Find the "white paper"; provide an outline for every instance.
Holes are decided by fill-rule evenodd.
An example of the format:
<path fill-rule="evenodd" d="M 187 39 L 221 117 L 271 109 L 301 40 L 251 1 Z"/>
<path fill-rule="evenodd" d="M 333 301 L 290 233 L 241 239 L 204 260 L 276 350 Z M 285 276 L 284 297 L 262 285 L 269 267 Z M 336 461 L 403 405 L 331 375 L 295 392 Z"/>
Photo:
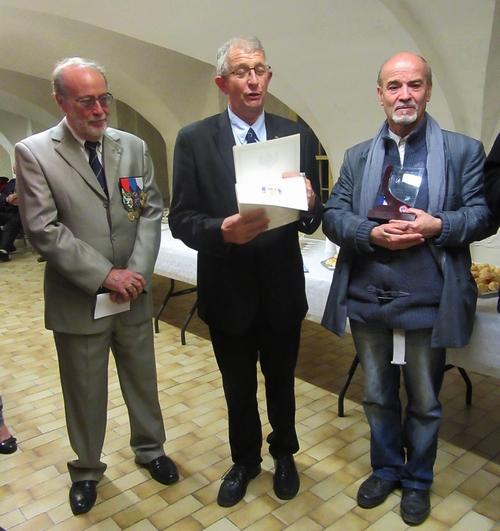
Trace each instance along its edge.
<path fill-rule="evenodd" d="M 94 319 L 98 319 L 104 317 L 130 310 L 130 301 L 120 304 L 115 303 L 110 300 L 110 294 L 108 293 L 97 294 L 96 301 L 96 305 L 94 315 Z"/>
<path fill-rule="evenodd" d="M 306 186 L 303 177 L 299 177 L 283 179 L 283 173 L 300 173 L 300 134 L 285 137 L 262 142 L 234 146 L 233 150 L 236 179 L 236 191 L 240 214 L 260 208 L 265 208 L 267 216 L 270 220 L 269 229 L 275 228 L 290 223 L 299 219 L 300 210 L 308 211 Z"/>
<path fill-rule="evenodd" d="M 416 188 L 419 188 L 422 180 L 422 176 L 408 173 L 404 173 L 402 178 L 402 182 L 406 184 L 408 184 Z"/>
<path fill-rule="evenodd" d="M 244 213 L 262 207 L 266 209 L 266 215 L 270 220 L 270 224 L 268 230 L 297 220 L 299 217 L 299 210 L 308 210 L 305 181 L 303 177 L 292 177 L 275 181 L 268 181 L 267 184 L 249 181 L 236 184 L 236 193 L 239 205 L 239 212 Z"/>

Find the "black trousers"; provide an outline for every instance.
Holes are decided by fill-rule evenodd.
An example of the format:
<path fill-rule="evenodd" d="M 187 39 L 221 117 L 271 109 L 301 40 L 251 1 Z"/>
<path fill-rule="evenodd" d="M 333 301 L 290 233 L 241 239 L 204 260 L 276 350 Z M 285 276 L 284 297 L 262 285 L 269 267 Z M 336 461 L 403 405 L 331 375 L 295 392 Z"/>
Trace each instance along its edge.
<path fill-rule="evenodd" d="M 260 321 L 253 325 L 244 333 L 235 335 L 210 327 L 210 333 L 216 359 L 222 375 L 223 385 L 228 409 L 229 431 L 229 440 L 233 462 L 238 465 L 255 466 L 261 462 L 262 430 L 257 399 L 257 361 L 259 361 L 265 380 L 265 389 L 268 417 L 272 430 L 267 438 L 270 453 L 274 458 L 298 452 L 299 445 L 295 427 L 295 387 L 294 373 L 297 361 L 299 348 L 301 323 L 285 331 L 277 331 L 265 322 Z"/>
<path fill-rule="evenodd" d="M 22 228 L 22 224 L 19 212 L 0 212 L 0 226 L 4 227 L 0 231 L 0 249 L 9 251 L 13 245 Z"/>

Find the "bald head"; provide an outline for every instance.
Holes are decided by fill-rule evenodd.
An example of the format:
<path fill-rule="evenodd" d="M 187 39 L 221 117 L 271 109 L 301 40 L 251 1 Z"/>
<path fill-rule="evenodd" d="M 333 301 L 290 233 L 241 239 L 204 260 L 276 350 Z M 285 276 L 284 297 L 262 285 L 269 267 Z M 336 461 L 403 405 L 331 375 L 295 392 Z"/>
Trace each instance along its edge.
<path fill-rule="evenodd" d="M 427 71 L 426 79 L 428 84 L 431 85 L 432 83 L 432 72 L 430 67 L 427 62 L 422 56 L 406 52 L 402 52 L 392 57 L 385 62 L 384 62 L 379 71 L 377 81 L 378 86 L 381 86 L 382 82 L 382 74 L 384 67 L 388 64 L 393 61 L 404 60 L 411 60 L 420 61 L 425 64 Z"/>
<path fill-rule="evenodd" d="M 397 54 L 386 61 L 382 66 L 379 73 L 377 91 L 380 103 L 387 115 L 389 128 L 398 136 L 405 137 L 420 125 L 425 116 L 426 106 L 430 99 L 432 91 L 432 76 L 431 71 L 425 59 L 418 55 L 406 52 Z"/>

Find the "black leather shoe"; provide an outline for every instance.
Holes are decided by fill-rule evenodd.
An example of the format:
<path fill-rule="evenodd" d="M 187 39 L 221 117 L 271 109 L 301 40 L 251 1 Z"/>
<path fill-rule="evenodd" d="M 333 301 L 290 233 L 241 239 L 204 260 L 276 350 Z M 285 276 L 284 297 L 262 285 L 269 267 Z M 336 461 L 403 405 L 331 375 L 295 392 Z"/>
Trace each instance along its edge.
<path fill-rule="evenodd" d="M 73 483 L 70 490 L 69 497 L 71 508 L 74 515 L 78 515 L 86 513 L 91 510 L 95 503 L 97 496 L 97 481 L 91 480 L 86 480 L 82 481 L 78 481 Z"/>
<path fill-rule="evenodd" d="M 177 468 L 173 461 L 168 456 L 161 456 L 146 464 L 141 464 L 141 466 L 148 468 L 153 479 L 165 485 L 170 485 L 177 482 L 179 480 L 179 476 Z"/>
<path fill-rule="evenodd" d="M 358 491 L 357 498 L 358 505 L 363 508 L 373 508 L 383 503 L 392 491 L 399 486 L 399 481 L 386 480 L 373 475 L 372 475 L 362 483 Z"/>
<path fill-rule="evenodd" d="M 429 490 L 424 490 L 408 488 L 403 488 L 401 504 L 400 508 L 403 521 L 408 525 L 418 525 L 424 522 L 430 513 L 430 495 Z"/>
<path fill-rule="evenodd" d="M 234 465 L 222 478 L 223 481 L 218 493 L 217 502 L 221 507 L 230 507 L 242 500 L 246 493 L 247 486 L 250 481 L 256 477 L 257 477 L 261 470 L 261 466 L 260 464 L 254 467 L 249 467 L 238 465 Z"/>
<path fill-rule="evenodd" d="M 0 443 L 0 454 L 10 454 L 14 453 L 17 449 L 17 439 L 12 436 L 7 439 L 1 442 Z"/>
<path fill-rule="evenodd" d="M 292 455 L 285 456 L 275 459 L 275 473 L 273 483 L 274 491 L 277 497 L 283 500 L 289 500 L 295 497 L 299 490 L 300 486 L 300 481 L 298 472 Z"/>

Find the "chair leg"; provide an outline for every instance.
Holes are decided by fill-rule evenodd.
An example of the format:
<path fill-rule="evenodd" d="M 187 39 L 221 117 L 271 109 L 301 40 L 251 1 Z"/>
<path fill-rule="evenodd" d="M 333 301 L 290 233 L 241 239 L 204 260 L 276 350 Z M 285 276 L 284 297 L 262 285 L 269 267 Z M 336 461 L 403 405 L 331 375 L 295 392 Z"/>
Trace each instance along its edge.
<path fill-rule="evenodd" d="M 344 383 L 340 391 L 338 399 L 338 417 L 344 417 L 344 399 L 346 392 L 355 373 L 357 367 L 359 363 L 359 359 L 357 355 L 356 355 L 353 360 L 347 375 Z"/>
<path fill-rule="evenodd" d="M 162 303 L 155 317 L 155 332 L 159 334 L 159 319 L 168 301 L 171 296 L 175 286 L 175 281 L 172 279 L 170 279 L 171 284 L 169 290 Z"/>
<path fill-rule="evenodd" d="M 181 343 L 182 345 L 186 345 L 185 333 L 187 326 L 188 325 L 196 310 L 198 305 L 198 301 L 196 300 L 192 308 L 188 314 L 181 329 Z"/>
<path fill-rule="evenodd" d="M 466 404 L 471 406 L 472 402 L 472 383 L 466 371 L 461 367 L 456 367 L 463 379 L 465 383 L 466 387 Z M 455 366 L 451 364 L 447 364 L 445 367 L 445 371 L 447 371 L 455 367 Z"/>

